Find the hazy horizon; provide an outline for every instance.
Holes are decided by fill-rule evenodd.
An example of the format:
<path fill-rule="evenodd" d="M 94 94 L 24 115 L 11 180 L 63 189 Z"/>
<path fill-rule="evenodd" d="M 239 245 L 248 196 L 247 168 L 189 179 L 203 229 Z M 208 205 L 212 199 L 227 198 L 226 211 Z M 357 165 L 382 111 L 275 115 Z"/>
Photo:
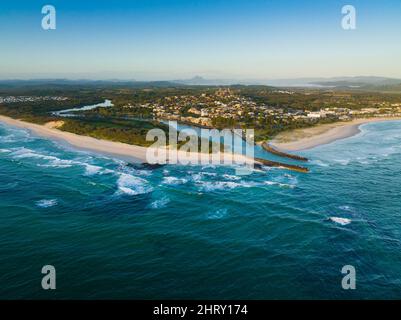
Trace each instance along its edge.
<path fill-rule="evenodd" d="M 202 76 L 196 74 L 190 75 L 186 78 L 175 78 L 171 76 L 163 78 L 151 78 L 123 77 L 89 77 L 74 75 L 74 76 L 67 74 L 58 74 L 54 75 L 50 74 L 35 74 L 37 75 L 21 76 L 17 75 L 8 77 L 0 77 L 0 81 L 58 81 L 109 81 L 136 82 L 179 81 L 203 80 L 208 81 L 228 81 L 251 82 L 280 81 L 284 81 L 288 80 L 293 81 L 301 80 L 304 81 L 308 80 L 313 81 L 327 81 L 342 80 L 371 79 L 400 80 L 401 78 L 392 77 L 388 77 L 380 75 L 371 75 L 363 76 L 359 75 L 351 76 L 335 76 L 321 77 L 315 76 L 287 78 L 248 78 L 244 77 L 232 78 L 222 78 Z"/>

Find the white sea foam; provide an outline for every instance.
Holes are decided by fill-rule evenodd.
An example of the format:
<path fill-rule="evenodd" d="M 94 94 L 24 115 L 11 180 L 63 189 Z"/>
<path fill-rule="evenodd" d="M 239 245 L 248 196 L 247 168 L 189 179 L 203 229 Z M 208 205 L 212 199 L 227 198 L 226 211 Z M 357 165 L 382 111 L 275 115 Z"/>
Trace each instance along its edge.
<path fill-rule="evenodd" d="M 351 220 L 346 218 L 334 217 L 330 217 L 330 220 L 341 225 L 347 225 L 351 223 Z"/>
<path fill-rule="evenodd" d="M 21 129 L 16 129 L 9 127 L 4 127 L 6 130 L 5 135 L 1 135 L 0 137 L 0 141 L 5 143 L 24 142 L 35 140 L 36 138 L 30 134 L 27 130 Z"/>
<path fill-rule="evenodd" d="M 199 183 L 198 183 L 201 190 L 208 192 L 212 191 L 221 190 L 227 190 L 234 189 L 239 187 L 248 188 L 258 186 L 259 184 L 255 182 L 244 182 L 224 181 L 203 181 Z"/>
<path fill-rule="evenodd" d="M 201 170 L 202 168 L 202 170 L 209 169 L 214 169 L 217 167 L 215 165 L 209 164 L 204 165 L 206 166 L 202 166 Z"/>
<path fill-rule="evenodd" d="M 228 180 L 237 181 L 237 180 L 241 180 L 241 177 L 233 175 L 225 174 L 224 173 L 222 177 Z"/>
<path fill-rule="evenodd" d="M 146 176 L 150 176 L 152 175 L 152 171 L 148 170 L 142 170 L 132 169 L 128 172 L 133 174 L 135 175 Z"/>
<path fill-rule="evenodd" d="M 57 199 L 44 199 L 40 200 L 35 203 L 37 207 L 46 208 L 56 206 L 58 203 Z"/>
<path fill-rule="evenodd" d="M 56 167 L 63 168 L 70 167 L 75 164 L 83 164 L 72 160 L 68 160 L 57 158 L 59 157 L 48 155 L 44 155 L 40 153 L 38 153 L 30 149 L 24 148 L 18 148 L 16 151 L 12 152 L 12 154 L 13 158 L 18 159 L 32 158 L 50 161 L 46 164 L 38 164 L 38 166 L 45 167 Z"/>
<path fill-rule="evenodd" d="M 348 159 L 335 159 L 337 160 L 333 160 L 338 163 L 339 163 L 344 166 L 347 166 L 349 164 L 350 160 Z"/>
<path fill-rule="evenodd" d="M 202 172 L 199 174 L 206 176 L 217 176 L 217 174 L 212 172 Z"/>
<path fill-rule="evenodd" d="M 70 160 L 65 160 L 57 158 L 47 163 L 49 164 L 37 164 L 37 166 L 43 167 L 62 168 L 67 168 L 71 167 L 75 164 L 74 161 Z"/>
<path fill-rule="evenodd" d="M 40 167 L 61 168 L 68 168 L 74 166 L 80 166 L 85 168 L 85 175 L 88 175 L 114 173 L 114 171 L 109 169 L 104 169 L 103 167 L 90 164 L 84 161 L 79 160 L 61 159 L 55 156 L 51 155 L 45 155 L 34 151 L 28 148 L 23 147 L 12 150 L 12 154 L 13 158 L 18 159 L 33 158 L 47 161 L 47 163 L 39 163 L 36 165 Z"/>
<path fill-rule="evenodd" d="M 171 200 L 167 197 L 164 197 L 158 200 L 153 201 L 149 206 L 150 208 L 154 209 L 158 209 L 166 207 L 166 206 L 170 201 Z"/>
<path fill-rule="evenodd" d="M 211 211 L 207 213 L 207 218 L 210 219 L 220 219 L 228 215 L 228 211 L 225 207 L 224 209 L 219 209 L 215 211 Z"/>
<path fill-rule="evenodd" d="M 188 182 L 188 180 L 184 178 L 179 178 L 171 176 L 167 177 L 164 177 L 163 179 L 163 183 L 166 184 L 171 185 L 175 185 L 184 184 Z"/>
<path fill-rule="evenodd" d="M 120 177 L 119 177 L 117 182 L 119 193 L 121 193 L 129 195 L 136 195 L 148 193 L 152 191 L 153 189 L 145 179 L 144 181 L 144 179 L 127 174 L 123 173 L 120 173 Z"/>
<path fill-rule="evenodd" d="M 20 147 L 22 148 L 17 148 L 13 149 L 12 156 L 17 159 L 31 158 L 35 158 L 49 160 L 53 160 L 57 159 L 56 157 L 52 156 L 44 155 L 36 152 L 28 148 Z"/>
<path fill-rule="evenodd" d="M 205 191 L 213 191 L 218 190 L 233 189 L 239 187 L 240 185 L 239 183 L 233 182 L 221 181 L 218 181 L 214 182 L 202 182 L 200 188 Z"/>
<path fill-rule="evenodd" d="M 6 143 L 10 143 L 17 142 L 18 140 L 16 136 L 12 134 L 10 135 L 4 136 L 0 136 L 0 142 Z"/>
<path fill-rule="evenodd" d="M 279 183 L 281 182 L 271 181 L 265 181 L 264 183 L 268 185 L 276 185 L 280 187 L 286 188 L 290 188 L 292 189 L 296 187 L 297 186 L 293 184 Z"/>
<path fill-rule="evenodd" d="M 191 179 L 196 182 L 197 182 L 201 181 L 203 177 L 213 177 L 218 175 L 216 173 L 206 172 L 201 172 L 195 173 L 191 171 L 187 172 L 190 174 L 191 174 Z"/>
<path fill-rule="evenodd" d="M 202 174 L 200 173 L 195 173 L 197 174 L 192 174 L 192 175 L 191 177 L 193 181 L 198 182 L 202 180 Z"/>
<path fill-rule="evenodd" d="M 84 174 L 89 175 L 94 175 L 101 172 L 103 169 L 102 167 L 98 166 L 92 165 L 85 163 L 86 173 Z"/>
<path fill-rule="evenodd" d="M 330 165 L 320 160 L 312 160 L 311 163 L 322 167 L 327 167 Z"/>

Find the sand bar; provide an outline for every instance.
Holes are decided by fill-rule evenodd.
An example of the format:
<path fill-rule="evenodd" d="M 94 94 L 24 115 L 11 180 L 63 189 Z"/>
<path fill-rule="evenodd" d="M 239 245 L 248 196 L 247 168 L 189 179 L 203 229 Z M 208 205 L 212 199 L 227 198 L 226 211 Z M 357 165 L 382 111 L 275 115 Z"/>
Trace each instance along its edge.
<path fill-rule="evenodd" d="M 298 129 L 293 130 L 280 133 L 270 142 L 275 147 L 281 150 L 292 151 L 300 151 L 310 149 L 315 147 L 333 142 L 337 140 L 347 138 L 355 135 L 360 132 L 359 126 L 364 123 L 396 120 L 400 120 L 400 117 L 379 117 L 375 118 L 363 118 L 345 122 L 340 122 L 320 125 L 308 128 Z"/>

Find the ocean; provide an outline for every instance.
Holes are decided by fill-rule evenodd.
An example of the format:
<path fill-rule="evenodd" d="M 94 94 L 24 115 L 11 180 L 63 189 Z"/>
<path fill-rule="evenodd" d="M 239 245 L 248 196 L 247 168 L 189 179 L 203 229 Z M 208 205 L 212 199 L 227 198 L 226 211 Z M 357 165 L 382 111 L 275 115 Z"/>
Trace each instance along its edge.
<path fill-rule="evenodd" d="M 359 135 L 299 153 L 311 159 L 309 175 L 279 169 L 257 170 L 250 175 L 236 176 L 234 167 L 208 166 L 166 166 L 154 169 L 91 153 L 75 150 L 56 142 L 37 137 L 25 130 L 0 124 L 0 299 L 105 299 L 333 299 L 382 299 L 399 298 L 401 294 L 401 121 L 364 124 Z M 41 269 L 45 264 L 56 267 L 57 290 L 43 290 Z M 341 285 L 343 275 L 340 270 L 346 265 L 353 265 L 356 271 L 356 290 L 344 290 Z"/>

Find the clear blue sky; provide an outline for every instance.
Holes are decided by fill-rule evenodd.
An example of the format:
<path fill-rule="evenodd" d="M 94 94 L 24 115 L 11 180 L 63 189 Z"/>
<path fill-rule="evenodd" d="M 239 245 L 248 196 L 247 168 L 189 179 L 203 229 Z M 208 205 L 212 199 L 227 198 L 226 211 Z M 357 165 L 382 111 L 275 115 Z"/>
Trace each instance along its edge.
<path fill-rule="evenodd" d="M 187 78 L 196 75 L 214 78 L 259 79 L 332 76 L 375 75 L 401 77 L 401 0 L 324 0 L 320 1 L 272 0 L 175 0 L 87 1 L 67 0 L 35 1 L 5 0 L 0 2 L 0 78 L 34 78 L 49 77 L 94 78 L 168 79 Z M 55 5 L 57 12 L 57 30 L 45 31 L 41 29 L 41 7 L 47 4 Z M 355 5 L 357 12 L 357 30 L 346 31 L 341 28 L 341 7 L 346 4 Z"/>

